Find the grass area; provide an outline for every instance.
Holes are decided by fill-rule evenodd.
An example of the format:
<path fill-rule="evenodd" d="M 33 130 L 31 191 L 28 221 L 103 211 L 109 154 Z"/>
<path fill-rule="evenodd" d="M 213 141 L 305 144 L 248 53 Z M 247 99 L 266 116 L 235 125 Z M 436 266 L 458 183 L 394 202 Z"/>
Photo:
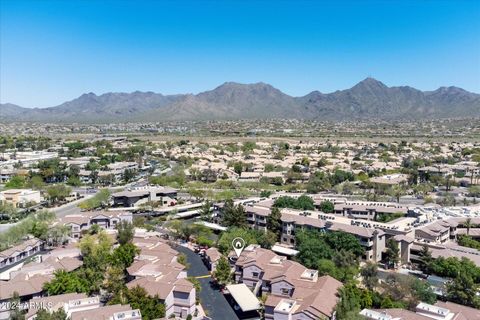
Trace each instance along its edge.
<path fill-rule="evenodd" d="M 404 214 L 400 212 L 396 212 L 398 213 L 384 214 L 381 213 L 376 215 L 375 221 L 379 222 L 386 223 L 390 222 L 399 218 L 404 217 Z"/>

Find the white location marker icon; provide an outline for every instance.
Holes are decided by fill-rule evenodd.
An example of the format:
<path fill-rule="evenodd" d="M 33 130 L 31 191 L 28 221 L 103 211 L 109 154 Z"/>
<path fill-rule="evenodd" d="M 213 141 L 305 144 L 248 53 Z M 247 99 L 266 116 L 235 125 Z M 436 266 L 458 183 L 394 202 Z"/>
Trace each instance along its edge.
<path fill-rule="evenodd" d="M 238 257 L 240 256 L 245 246 L 245 242 L 243 238 L 237 237 L 232 241 L 232 245 L 237 256 Z"/>

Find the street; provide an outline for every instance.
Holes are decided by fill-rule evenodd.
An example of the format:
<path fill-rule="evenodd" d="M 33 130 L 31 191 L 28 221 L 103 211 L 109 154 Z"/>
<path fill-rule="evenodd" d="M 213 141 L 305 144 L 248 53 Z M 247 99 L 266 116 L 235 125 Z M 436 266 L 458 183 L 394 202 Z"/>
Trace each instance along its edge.
<path fill-rule="evenodd" d="M 239 319 L 220 291 L 212 288 L 210 284 L 212 280 L 211 277 L 198 278 L 202 289 L 199 296 L 200 296 L 201 303 L 208 316 L 214 320 L 219 319 L 237 320 Z M 188 271 L 188 276 L 200 277 L 210 274 L 199 255 L 187 248 L 180 245 L 174 248 L 174 249 L 186 255 L 188 263 L 190 264 Z"/>
<path fill-rule="evenodd" d="M 80 213 L 82 211 L 81 210 L 78 206 L 78 204 L 92 197 L 93 197 L 94 194 L 90 194 L 82 198 L 63 205 L 55 208 L 49 208 L 45 209 L 48 210 L 55 213 L 55 214 L 57 218 L 61 218 L 67 215 Z M 12 227 L 18 223 L 13 223 L 11 224 L 0 224 L 0 233 L 6 232 L 8 230 Z"/>

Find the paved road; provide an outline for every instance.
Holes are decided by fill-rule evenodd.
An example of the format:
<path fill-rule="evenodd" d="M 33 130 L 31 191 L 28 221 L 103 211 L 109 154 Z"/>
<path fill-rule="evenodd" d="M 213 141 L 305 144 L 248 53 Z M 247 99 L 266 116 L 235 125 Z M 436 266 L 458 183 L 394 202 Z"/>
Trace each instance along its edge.
<path fill-rule="evenodd" d="M 55 208 L 47 208 L 47 210 L 54 212 L 57 218 L 61 218 L 67 215 L 76 214 L 81 212 L 81 210 L 78 206 L 78 204 L 94 196 L 91 194 L 85 197 L 80 199 Z M 0 233 L 1 233 L 5 232 L 16 224 L 16 223 L 12 224 L 0 224 Z"/>
<path fill-rule="evenodd" d="M 212 288 L 210 284 L 212 279 L 210 277 L 199 279 L 202 289 L 200 293 L 200 299 L 203 307 L 207 312 L 208 316 L 215 320 L 237 320 L 239 319 L 220 291 Z M 174 248 L 187 256 L 188 263 L 190 264 L 188 271 L 188 275 L 197 277 L 207 275 L 209 274 L 209 272 L 203 263 L 199 255 L 196 254 L 187 248 L 180 246 Z"/>

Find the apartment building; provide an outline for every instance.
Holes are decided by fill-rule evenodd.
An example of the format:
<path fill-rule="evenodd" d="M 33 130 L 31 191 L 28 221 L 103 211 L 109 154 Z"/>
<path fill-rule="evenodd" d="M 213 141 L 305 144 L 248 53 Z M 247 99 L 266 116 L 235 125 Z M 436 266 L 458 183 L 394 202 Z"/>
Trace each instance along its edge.
<path fill-rule="evenodd" d="M 244 207 L 247 215 L 247 222 L 252 229 L 255 229 L 266 232 L 267 230 L 267 218 L 270 214 L 271 212 L 272 211 L 268 208 L 257 206 L 248 205 Z"/>
<path fill-rule="evenodd" d="M 378 309 L 380 310 L 363 309 L 359 314 L 368 320 L 461 320 L 480 319 L 480 311 L 476 309 L 449 302 L 443 302 L 439 301 L 433 305 L 421 302 L 416 306 L 415 311 L 397 308 L 393 309 Z"/>
<path fill-rule="evenodd" d="M 480 267 L 480 256 L 477 249 L 460 246 L 454 243 L 444 243 L 444 244 L 417 242 L 419 241 L 413 242 L 410 248 L 410 257 L 411 261 L 416 263 L 420 262 L 421 257 L 420 254 L 424 246 L 427 246 L 433 258 L 444 257 L 444 258 L 453 257 L 460 259 L 463 257 L 467 258 Z"/>
<path fill-rule="evenodd" d="M 323 232 L 334 231 L 342 231 L 354 235 L 359 241 L 365 252 L 361 259 L 368 261 L 372 261 L 379 262 L 382 258 L 382 253 L 385 249 L 386 238 L 385 233 L 382 229 L 372 228 L 367 228 L 352 224 L 346 224 L 335 222 L 335 216 L 324 214 L 317 214 L 316 218 L 311 211 L 300 215 L 298 210 L 283 209 L 282 212 L 282 229 L 281 242 L 286 245 L 295 246 L 295 234 L 300 230 L 315 230 Z"/>
<path fill-rule="evenodd" d="M 306 319 L 331 318 L 335 306 L 338 301 L 337 291 L 343 284 L 330 276 L 319 277 L 317 270 L 308 269 L 297 262 L 288 260 L 283 256 L 279 256 L 271 250 L 263 249 L 256 245 L 251 245 L 245 248 L 235 264 L 235 279 L 237 283 L 243 283 L 253 291 L 255 295 L 268 294 L 265 304 L 265 319 Z"/>
<path fill-rule="evenodd" d="M 0 191 L 0 202 L 12 205 L 17 208 L 23 208 L 32 205 L 40 203 L 42 200 L 41 196 L 40 191 L 36 190 L 26 189 L 8 189 L 10 190 Z"/>
<path fill-rule="evenodd" d="M 376 220 L 377 216 L 381 214 L 387 215 L 397 213 L 401 213 L 406 217 L 410 212 L 409 208 L 405 206 L 394 203 L 386 202 L 376 202 L 354 201 L 347 201 L 343 203 L 336 203 L 334 207 L 334 213 L 345 217 L 357 219 L 372 220 Z"/>
<path fill-rule="evenodd" d="M 207 267 L 211 272 L 215 272 L 218 262 L 222 256 L 218 249 L 214 247 L 212 247 L 205 250 L 204 259 L 203 259 Z"/>
<path fill-rule="evenodd" d="M 31 277 L 22 276 L 18 276 L 8 281 L 0 281 L 0 305 L 6 305 L 13 298 L 14 294 L 18 294 L 18 295 L 22 301 L 26 301 L 37 297 L 41 297 L 43 293 L 43 288 L 44 284 L 50 281 L 54 277 L 50 275 L 35 275 Z M 6 308 L 0 308 L 0 320 L 10 319 L 10 309 Z"/>
<path fill-rule="evenodd" d="M 74 312 L 69 319 L 74 320 L 97 319 L 127 320 L 141 320 L 142 318 L 141 313 L 139 309 L 132 310 L 131 306 L 128 304 L 124 305 L 118 304 L 113 305 L 107 305 L 99 307 L 99 308 L 82 311 Z"/>
<path fill-rule="evenodd" d="M 18 263 L 25 260 L 30 257 L 42 251 L 44 247 L 44 243 L 41 239 L 33 238 L 28 240 L 27 240 L 18 245 L 12 247 L 1 252 L 0 253 L 0 270 L 5 269 Z"/>
<path fill-rule="evenodd" d="M 148 186 L 144 187 L 136 188 L 116 193 L 112 195 L 114 206 L 119 207 L 137 207 L 142 204 L 149 202 L 153 202 L 158 203 L 162 206 L 168 206 L 175 205 L 177 201 L 177 190 L 172 188 L 166 187 L 156 187 Z"/>
<path fill-rule="evenodd" d="M 133 288 L 139 286 L 145 289 L 150 296 L 158 296 L 165 304 L 166 314 L 166 318 L 175 316 L 184 319 L 195 313 L 196 292 L 192 283 L 186 280 L 187 274 L 185 267 L 177 261 L 178 252 L 172 248 L 162 240 L 156 237 L 148 238 L 134 237 L 134 243 L 141 251 L 133 263 L 127 270 L 131 281 L 127 283 L 127 288 Z"/>
<path fill-rule="evenodd" d="M 40 297 L 44 295 L 43 288 L 44 284 L 52 279 L 55 271 L 60 270 L 73 271 L 82 265 L 80 258 L 80 250 L 75 247 L 71 247 L 67 246 L 66 248 L 58 248 L 44 255 L 40 255 L 33 261 L 23 264 L 21 261 L 12 268 L 7 268 L 0 273 L 0 303 L 9 301 L 17 293 L 21 302 L 26 302 L 31 299 Z M 6 308 L 0 308 L 0 320 L 9 319 L 10 310 Z"/>
<path fill-rule="evenodd" d="M 12 151 L 2 153 L 2 158 L 6 160 L 0 163 L 3 166 L 12 166 L 19 163 L 26 167 L 30 167 L 36 164 L 40 161 L 54 159 L 58 157 L 58 152 L 51 152 L 42 150 L 32 151 L 22 151 L 10 150 Z"/>
<path fill-rule="evenodd" d="M 109 230 L 114 230 L 118 224 L 122 221 L 126 221 L 131 223 L 133 220 L 133 216 L 131 212 L 117 211 L 92 211 L 90 212 L 83 212 L 79 214 L 66 215 L 65 217 L 59 219 L 59 223 L 64 225 L 70 228 L 70 238 L 80 238 L 83 230 L 84 231 L 88 230 L 94 224 L 99 226 L 104 229 Z"/>
<path fill-rule="evenodd" d="M 107 165 L 108 171 L 112 172 L 116 177 L 117 179 L 121 179 L 123 174 L 127 170 L 134 170 L 134 171 L 139 169 L 139 166 L 137 162 L 115 162 Z"/>
<path fill-rule="evenodd" d="M 419 228 L 415 229 L 415 239 L 423 242 L 430 243 L 444 243 L 451 240 L 455 240 L 457 235 L 457 229 L 458 223 L 454 220 L 448 219 L 450 220 L 441 220 L 435 221 L 424 226 Z"/>
<path fill-rule="evenodd" d="M 385 249 L 386 237 L 384 229 L 390 231 L 393 235 L 408 233 L 401 230 L 395 225 L 390 225 L 379 223 L 368 223 L 348 218 L 338 217 L 332 214 L 326 214 L 316 211 L 305 211 L 290 209 L 282 209 L 282 226 L 281 243 L 288 246 L 295 246 L 295 233 L 302 229 L 313 230 L 317 230 L 322 232 L 333 231 L 340 231 L 352 234 L 357 238 L 362 246 L 365 250 L 365 254 L 362 258 L 367 261 L 380 261 L 382 258 L 382 253 Z M 264 201 L 259 203 L 245 205 L 245 211 L 247 215 L 247 221 L 250 227 L 254 229 L 265 231 L 267 230 L 266 224 L 267 218 L 271 212 L 268 204 Z M 223 204 L 214 204 L 214 221 L 221 224 Z"/>
<path fill-rule="evenodd" d="M 64 294 L 44 297 L 37 297 L 29 300 L 27 304 L 28 310 L 25 316 L 25 320 L 35 320 L 40 309 L 43 309 L 51 313 L 57 311 L 62 308 L 66 313 L 68 317 L 71 317 L 72 313 L 80 311 L 95 309 L 100 307 L 100 302 L 99 297 L 93 297 L 89 298 L 85 293 L 68 293 Z"/>

